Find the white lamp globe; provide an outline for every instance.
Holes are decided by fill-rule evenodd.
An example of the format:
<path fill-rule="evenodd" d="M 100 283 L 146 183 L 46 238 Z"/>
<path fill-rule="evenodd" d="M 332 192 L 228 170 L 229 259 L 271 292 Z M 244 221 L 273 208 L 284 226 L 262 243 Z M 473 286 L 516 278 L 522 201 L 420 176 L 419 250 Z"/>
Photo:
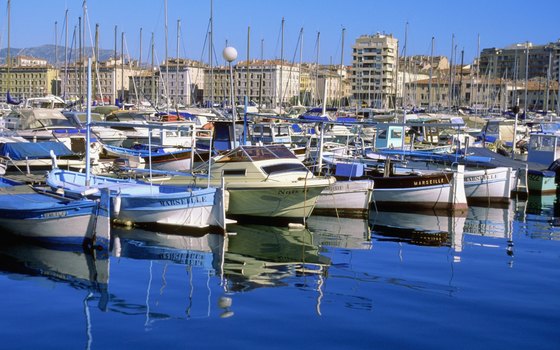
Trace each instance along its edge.
<path fill-rule="evenodd" d="M 224 48 L 223 53 L 223 57 L 226 61 L 230 62 L 234 61 L 237 57 L 238 54 L 236 49 L 233 47 L 229 46 L 229 47 Z"/>

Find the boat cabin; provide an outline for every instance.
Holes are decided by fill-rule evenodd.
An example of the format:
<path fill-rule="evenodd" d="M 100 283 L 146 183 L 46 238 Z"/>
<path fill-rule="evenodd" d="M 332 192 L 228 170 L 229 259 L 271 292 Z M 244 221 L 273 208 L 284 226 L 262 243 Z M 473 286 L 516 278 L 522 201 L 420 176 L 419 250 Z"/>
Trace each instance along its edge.
<path fill-rule="evenodd" d="M 560 158 L 560 134 L 534 133 L 530 134 L 527 161 L 530 162 L 539 163 L 548 166 L 556 160 Z"/>
<path fill-rule="evenodd" d="M 403 146 L 403 133 L 404 127 L 401 125 L 394 125 L 381 123 L 377 125 L 377 132 L 375 136 L 375 149 L 386 148 L 399 148 Z"/>

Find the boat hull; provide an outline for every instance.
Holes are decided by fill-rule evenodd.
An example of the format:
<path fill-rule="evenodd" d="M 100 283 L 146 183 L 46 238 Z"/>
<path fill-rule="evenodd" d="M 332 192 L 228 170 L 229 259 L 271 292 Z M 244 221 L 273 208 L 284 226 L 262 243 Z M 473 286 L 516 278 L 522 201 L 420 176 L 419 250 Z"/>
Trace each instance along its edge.
<path fill-rule="evenodd" d="M 334 215 L 344 217 L 367 217 L 369 208 L 371 201 L 373 192 L 374 184 L 373 180 L 361 180 L 341 181 L 339 180 L 322 191 L 317 201 L 313 214 L 316 215 Z"/>
<path fill-rule="evenodd" d="M 102 212 L 100 203 L 87 200 L 70 200 L 59 197 L 37 193 L 28 187 L 24 186 L 2 187 L 0 198 L 0 229 L 14 235 L 56 244 L 69 244 L 88 245 L 94 243 L 99 246 L 108 247 L 108 227 L 103 227 L 107 222 L 96 221 L 104 216 L 108 223 L 106 211 Z"/>
<path fill-rule="evenodd" d="M 237 185 L 231 182 L 227 186 L 227 190 L 229 194 L 229 202 L 228 209 L 226 213 L 228 217 L 240 221 L 253 220 L 258 221 L 258 219 L 280 223 L 303 223 L 311 214 L 321 193 L 328 183 L 322 182 L 314 186 L 310 180 L 311 184 L 305 185 L 300 183 L 293 185 L 287 183 L 276 185 L 264 183 L 266 186 L 260 186 L 245 184 Z"/>
<path fill-rule="evenodd" d="M 62 188 L 69 193 L 76 195 L 82 195 L 89 189 L 108 189 L 111 200 L 111 208 L 110 212 L 111 218 L 122 224 L 162 224 L 200 228 L 206 228 L 212 226 L 225 228 L 225 218 L 223 213 L 225 205 L 221 189 L 212 188 L 184 187 L 157 185 L 97 176 L 92 176 L 90 180 L 91 187 L 85 187 L 85 174 L 55 169 L 49 173 L 47 180 L 48 185 L 55 189 Z"/>
<path fill-rule="evenodd" d="M 373 198 L 372 202 L 375 209 L 380 211 L 419 212 L 443 212 L 460 214 L 466 212 L 468 208 L 464 185 L 464 177 L 463 166 L 459 164 L 459 170 L 455 172 L 445 172 L 420 175 L 410 175 L 383 177 L 375 178 L 375 186 L 373 192 Z"/>
<path fill-rule="evenodd" d="M 503 204 L 508 205 L 511 195 L 512 187 L 515 181 L 515 174 L 510 167 L 500 167 L 496 168 L 466 171 L 464 177 L 465 192 L 469 204 Z"/>

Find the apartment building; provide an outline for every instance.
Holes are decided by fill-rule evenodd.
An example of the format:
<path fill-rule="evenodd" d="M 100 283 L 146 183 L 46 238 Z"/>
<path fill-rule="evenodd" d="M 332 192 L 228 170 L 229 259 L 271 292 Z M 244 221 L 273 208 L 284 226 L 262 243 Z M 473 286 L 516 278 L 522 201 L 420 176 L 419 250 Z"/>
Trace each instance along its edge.
<path fill-rule="evenodd" d="M 394 99 L 396 91 L 396 81 L 398 49 L 398 40 L 391 34 L 378 34 L 372 35 L 363 35 L 357 38 L 352 47 L 352 73 L 351 78 L 353 103 L 358 106 L 364 106 L 379 108 L 388 108 L 394 106 L 395 102 Z"/>

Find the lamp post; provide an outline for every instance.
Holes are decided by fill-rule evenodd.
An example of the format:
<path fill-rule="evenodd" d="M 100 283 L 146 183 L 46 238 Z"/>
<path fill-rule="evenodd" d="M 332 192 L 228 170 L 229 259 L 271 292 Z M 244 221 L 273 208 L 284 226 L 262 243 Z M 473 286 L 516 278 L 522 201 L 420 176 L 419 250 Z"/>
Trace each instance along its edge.
<path fill-rule="evenodd" d="M 235 119 L 236 121 L 236 110 L 234 100 L 234 85 L 233 78 L 232 63 L 237 57 L 237 50 L 233 47 L 229 46 L 223 49 L 223 58 L 229 63 L 230 79 L 230 98 L 232 109 L 232 131 L 233 141 L 232 148 L 235 148 L 236 140 Z"/>

